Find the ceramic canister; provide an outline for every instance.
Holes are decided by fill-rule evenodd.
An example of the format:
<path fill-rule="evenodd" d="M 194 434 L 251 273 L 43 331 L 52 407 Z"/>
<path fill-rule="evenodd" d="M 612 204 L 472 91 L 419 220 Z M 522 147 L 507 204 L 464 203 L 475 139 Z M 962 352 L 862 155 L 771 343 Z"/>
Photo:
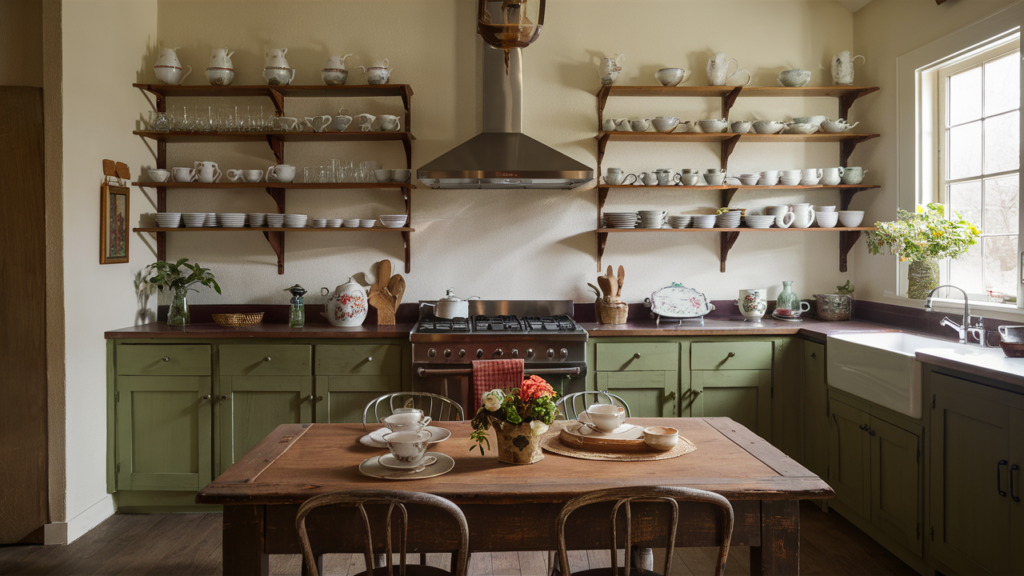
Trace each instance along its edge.
<path fill-rule="evenodd" d="M 767 289 L 762 288 L 750 289 L 739 290 L 738 305 L 741 313 L 746 321 L 760 321 L 767 309 Z"/>

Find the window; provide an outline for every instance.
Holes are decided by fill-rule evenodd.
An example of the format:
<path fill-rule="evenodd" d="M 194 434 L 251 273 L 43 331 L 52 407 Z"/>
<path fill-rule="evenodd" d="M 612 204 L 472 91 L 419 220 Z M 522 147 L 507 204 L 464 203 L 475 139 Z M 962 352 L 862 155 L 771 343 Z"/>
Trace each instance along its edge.
<path fill-rule="evenodd" d="M 943 282 L 963 288 L 974 301 L 1014 302 L 1018 293 L 1018 243 L 1020 212 L 1020 52 L 1018 39 L 937 68 L 937 120 L 933 138 L 936 145 L 935 179 L 940 202 L 944 203 L 950 216 L 958 212 L 982 231 L 978 244 L 963 257 L 943 264 Z"/>

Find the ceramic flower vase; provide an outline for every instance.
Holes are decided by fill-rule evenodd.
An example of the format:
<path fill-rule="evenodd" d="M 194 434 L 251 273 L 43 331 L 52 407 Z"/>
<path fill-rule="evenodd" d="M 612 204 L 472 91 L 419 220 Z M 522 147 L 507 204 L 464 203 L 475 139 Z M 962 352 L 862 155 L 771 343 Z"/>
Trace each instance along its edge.
<path fill-rule="evenodd" d="M 933 259 L 929 259 L 921 261 L 914 261 L 910 263 L 908 273 L 908 296 L 911 299 L 922 300 L 927 299 L 929 292 L 939 285 L 939 281 L 940 269 L 937 261 Z"/>
<path fill-rule="evenodd" d="M 492 418 L 491 422 L 497 439 L 498 462 L 513 464 L 532 464 L 538 462 L 544 458 L 541 446 L 542 435 L 535 435 L 529 423 L 515 425 L 508 422 L 496 420 Z"/>

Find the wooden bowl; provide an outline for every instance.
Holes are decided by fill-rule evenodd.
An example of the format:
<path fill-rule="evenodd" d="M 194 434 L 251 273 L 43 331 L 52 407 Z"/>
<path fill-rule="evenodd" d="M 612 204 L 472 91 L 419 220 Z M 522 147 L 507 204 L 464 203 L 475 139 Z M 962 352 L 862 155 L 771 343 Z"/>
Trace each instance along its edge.
<path fill-rule="evenodd" d="M 1016 358 L 1024 358 L 1024 343 L 1013 343 L 1000 341 L 1000 346 L 1007 357 Z"/>

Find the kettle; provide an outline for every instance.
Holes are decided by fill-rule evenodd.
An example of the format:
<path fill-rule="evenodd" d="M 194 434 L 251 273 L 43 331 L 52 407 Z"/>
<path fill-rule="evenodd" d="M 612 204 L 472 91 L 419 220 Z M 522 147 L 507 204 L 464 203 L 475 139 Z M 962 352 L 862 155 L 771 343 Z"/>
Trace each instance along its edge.
<path fill-rule="evenodd" d="M 436 304 L 429 302 L 421 302 L 420 307 L 428 306 L 433 308 L 433 314 L 438 317 L 447 319 L 460 318 L 469 318 L 468 308 L 469 300 L 480 298 L 476 296 L 467 299 L 463 299 L 454 295 L 454 288 L 447 289 L 446 296 L 438 300 Z"/>
<path fill-rule="evenodd" d="M 321 313 L 331 325 L 339 327 L 349 327 L 362 325 L 366 318 L 368 310 L 367 295 L 364 287 L 357 283 L 350 277 L 347 282 L 336 287 L 332 293 L 325 286 L 321 290 L 322 295 L 328 296 L 325 312 Z"/>

